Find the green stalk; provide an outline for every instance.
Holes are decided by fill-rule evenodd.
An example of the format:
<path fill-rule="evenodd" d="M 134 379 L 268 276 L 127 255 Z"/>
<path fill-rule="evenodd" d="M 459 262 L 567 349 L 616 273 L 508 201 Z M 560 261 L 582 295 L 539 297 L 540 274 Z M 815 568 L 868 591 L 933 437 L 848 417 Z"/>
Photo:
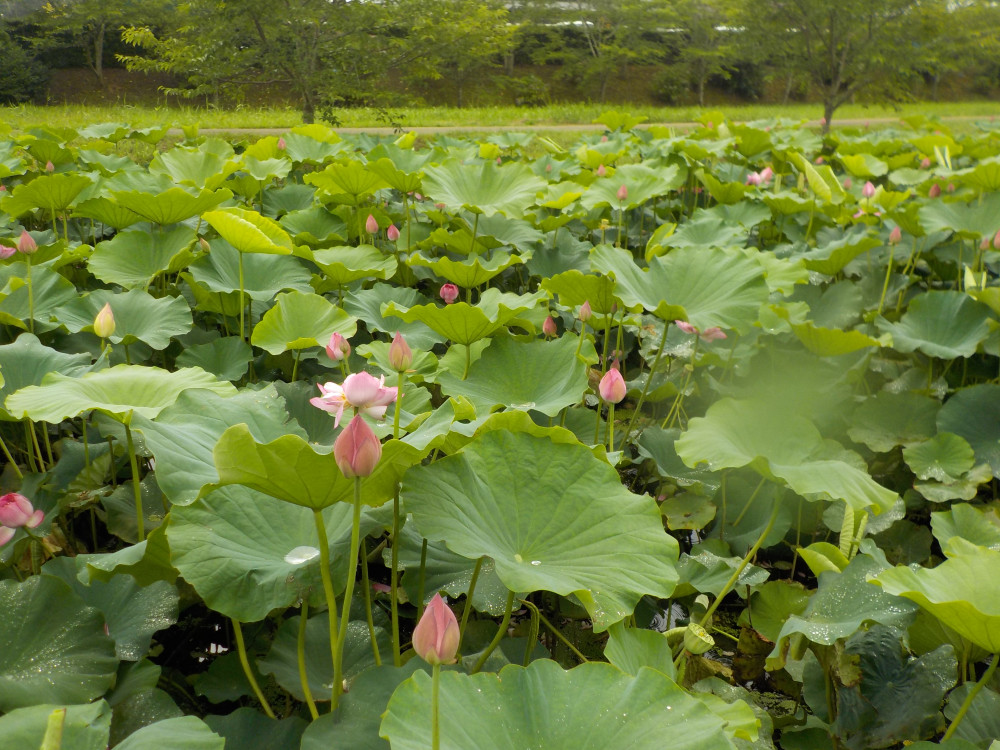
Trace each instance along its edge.
<path fill-rule="evenodd" d="M 399 631 L 398 602 L 398 569 L 400 521 L 399 483 L 396 483 L 393 502 L 393 521 L 390 580 L 391 598 L 391 619 L 393 662 L 395 666 L 401 666 L 401 657 Z"/>
<path fill-rule="evenodd" d="M 30 472 L 37 473 L 44 469 L 38 469 L 33 448 L 31 421 L 25 418 L 23 422 L 25 437 L 25 451 L 27 458 L 28 468 Z"/>
<path fill-rule="evenodd" d="M 527 642 L 524 658 L 522 666 L 527 668 L 531 660 L 531 655 L 537 642 L 539 629 L 539 621 L 540 613 L 536 607 L 531 609 L 531 617 Z"/>
<path fill-rule="evenodd" d="M 627 426 L 626 432 L 626 436 L 623 443 L 623 451 L 628 442 L 634 426 L 654 375 L 657 370 L 664 348 L 669 326 L 668 322 L 664 320 L 664 327 L 657 353 L 652 366 L 649 371 L 648 376 L 635 407 L 633 414 Z"/>
<path fill-rule="evenodd" d="M 951 723 L 942 738 L 942 743 L 951 738 L 960 723 L 968 711 L 977 695 L 987 683 L 989 683 L 1000 662 L 1000 652 L 994 654 L 990 664 L 980 680 L 978 680 L 969 692 Z"/>
<path fill-rule="evenodd" d="M 615 403 L 608 403 L 608 410 L 607 433 L 607 439 L 608 451 L 609 453 L 614 451 L 614 434 L 613 436 L 614 428 L 614 413 Z"/>
<path fill-rule="evenodd" d="M 471 344 L 467 344 L 465 347 L 465 366 L 462 378 L 464 381 L 467 377 L 470 369 L 471 363 Z"/>
<path fill-rule="evenodd" d="M 605 317 L 605 324 L 602 359 L 602 368 L 601 373 L 602 377 L 606 374 L 608 366 L 608 351 L 610 335 L 611 319 L 610 311 Z M 600 406 L 596 411 L 596 417 L 593 443 L 596 444 L 599 442 L 600 415 Z"/>
<path fill-rule="evenodd" d="M 268 702 L 258 684 L 250 666 L 242 633 L 240 621 L 232 617 L 232 622 L 240 660 L 244 673 L 265 713 L 270 719 L 275 719 L 276 717 Z"/>
<path fill-rule="evenodd" d="M 319 715 L 311 691 L 308 681 L 305 653 L 306 627 L 308 615 L 308 602 L 303 600 L 301 604 L 300 613 L 300 619 L 297 642 L 297 659 L 300 682 L 310 715 L 313 720 L 318 719 Z"/>
<path fill-rule="evenodd" d="M 137 531 L 138 541 L 141 542 L 145 539 L 143 507 L 142 508 L 141 487 L 138 466 L 132 434 L 127 420 L 124 425 L 132 474 L 133 486 L 137 519 Z M 132 417 L 130 412 L 129 419 Z"/>
<path fill-rule="evenodd" d="M 364 597 L 367 623 L 376 666 L 381 666 L 382 663 L 374 626 L 371 593 L 371 587 L 369 579 L 367 553 L 367 544 L 362 545 L 362 558 L 360 563 L 362 572 L 362 581 L 364 589 Z"/>
<path fill-rule="evenodd" d="M 880 299 L 876 314 L 880 315 L 882 311 L 886 296 L 891 276 L 894 259 L 894 245 L 890 244 L 890 256 L 884 281 Z"/>
<path fill-rule="evenodd" d="M 23 479 L 23 475 L 8 448 L 2 438 L 0 436 L 0 447 L 7 460 L 8 464 L 12 467 L 18 479 Z"/>
<path fill-rule="evenodd" d="M 483 562 L 485 557 L 481 556 L 477 560 L 472 575 L 467 593 L 460 626 L 460 634 L 458 647 L 459 653 L 461 650 L 461 646 L 469 617 L 472 607 L 471 603 Z"/>
<path fill-rule="evenodd" d="M 514 591 L 509 590 L 503 618 L 495 636 L 489 645 L 479 658 L 469 674 L 475 674 L 479 672 L 489 657 L 497 647 L 506 633 L 511 617 L 515 595 Z"/>
<path fill-rule="evenodd" d="M 421 552 L 420 566 L 419 568 L 417 612 L 417 621 L 419 621 L 423 613 L 425 604 L 424 603 L 426 568 L 426 561 L 428 545 L 428 540 L 423 537 Z"/>
<path fill-rule="evenodd" d="M 297 350 L 294 356 L 293 367 L 291 377 L 291 381 L 294 382 L 297 380 L 298 368 L 301 354 L 301 350 Z"/>
<path fill-rule="evenodd" d="M 334 675 L 334 683 L 332 687 L 332 697 L 331 712 L 337 708 L 342 688 L 342 683 L 339 672 L 339 663 L 337 657 L 337 606 L 330 573 L 330 560 L 329 543 L 324 521 L 320 510 L 314 510 L 314 521 L 319 539 L 319 546 L 321 561 L 321 576 L 324 593 L 329 612 L 329 637 Z M 349 601 L 345 606 L 346 611 L 349 607 Z"/>
<path fill-rule="evenodd" d="M 240 325 L 239 332 L 240 338 L 249 342 L 245 335 L 245 313 L 244 290 L 244 277 L 243 252 L 238 252 L 238 267 L 240 294 L 239 302 L 240 306 Z"/>
<path fill-rule="evenodd" d="M 432 727 L 432 750 L 439 750 L 440 745 L 439 705 L 440 664 L 435 663 L 432 668 L 432 698 L 431 709 L 432 715 L 431 719 Z"/>
<path fill-rule="evenodd" d="M 667 429 L 675 418 L 679 415 L 685 394 L 693 378 L 695 367 L 695 358 L 697 354 L 700 338 L 696 336 L 690 363 L 690 368 L 683 384 L 673 402 L 670 410 L 661 425 L 661 429 Z"/>
<path fill-rule="evenodd" d="M 28 320 L 29 332 L 34 333 L 34 303 L 32 282 L 31 273 L 31 255 L 24 255 L 26 264 L 26 280 L 28 300 L 29 312 Z"/>
<path fill-rule="evenodd" d="M 342 690 L 343 651 L 349 624 L 349 615 L 357 572 L 357 565 L 360 543 L 361 485 L 361 477 L 354 477 L 354 510 L 352 522 L 350 545 L 348 556 L 348 572 L 345 589 L 343 615 L 341 619 L 335 657 L 335 690 Z"/>

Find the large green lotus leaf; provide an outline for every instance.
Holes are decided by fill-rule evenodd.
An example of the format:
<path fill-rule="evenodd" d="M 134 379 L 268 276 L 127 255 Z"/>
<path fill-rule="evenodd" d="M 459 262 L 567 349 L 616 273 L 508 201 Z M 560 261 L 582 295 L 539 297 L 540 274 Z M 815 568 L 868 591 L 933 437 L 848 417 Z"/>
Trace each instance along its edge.
<path fill-rule="evenodd" d="M 215 207 L 232 197 L 232 192 L 227 189 L 214 191 L 204 190 L 195 195 L 180 187 L 172 187 L 164 191 L 151 192 L 137 191 L 113 191 L 111 195 L 118 204 L 147 220 L 163 226 L 180 222 L 198 215 Z"/>
<path fill-rule="evenodd" d="M 153 634 L 176 623 L 178 615 L 178 594 L 175 586 L 162 580 L 146 586 L 141 586 L 129 575 L 114 576 L 110 581 L 91 580 L 87 585 L 77 575 L 86 568 L 86 561 L 78 556 L 55 558 L 43 566 L 43 574 L 58 578 L 67 584 L 87 605 L 101 611 L 107 624 L 108 635 L 114 639 L 117 658 L 127 661 L 139 661 L 148 653 Z"/>
<path fill-rule="evenodd" d="M 143 217 L 128 209 L 109 198 L 93 198 L 79 202 L 73 209 L 73 216 L 87 218 L 112 227 L 118 230 L 124 229 L 139 222 L 143 221 Z"/>
<path fill-rule="evenodd" d="M 889 567 L 883 558 L 879 560 L 866 554 L 858 554 L 842 572 L 826 571 L 818 575 L 818 587 L 801 614 L 790 614 L 779 632 L 775 647 L 767 661 L 769 670 L 783 667 L 790 637 L 801 635 L 813 643 L 832 646 L 838 639 L 849 637 L 869 621 L 891 626 L 906 627 L 916 615 L 916 606 L 902 598 L 888 594 L 868 584 L 866 580 Z"/>
<path fill-rule="evenodd" d="M 156 460 L 158 485 L 173 504 L 187 505 L 194 501 L 204 486 L 220 481 L 211 452 L 228 427 L 243 424 L 254 438 L 266 442 L 287 435 L 305 436 L 305 432 L 288 416 L 284 401 L 271 385 L 258 391 L 244 391 L 228 398 L 205 390 L 192 390 L 182 393 L 174 404 L 167 407 L 153 421 L 137 415 L 133 419 L 133 428 L 142 435 L 148 448 Z"/>
<path fill-rule="evenodd" d="M 627 164 L 616 169 L 612 176 L 595 181 L 580 198 L 581 205 L 589 211 L 598 206 L 607 205 L 617 209 L 620 205 L 627 210 L 639 206 L 658 196 L 666 195 L 684 183 L 685 176 L 676 165 L 654 168 L 641 164 Z M 624 184 L 628 193 L 624 201 L 619 201 L 617 194 Z"/>
<path fill-rule="evenodd" d="M 973 299 L 963 292 L 942 290 L 925 292 L 910 301 L 906 312 L 898 323 L 890 323 L 882 319 L 878 320 L 879 329 L 892 335 L 892 348 L 902 352 L 920 351 L 930 356 L 948 359 L 971 356 L 976 353 L 978 347 L 989 335 L 990 310 L 988 306 Z"/>
<path fill-rule="evenodd" d="M 980 690 L 970 704 L 951 741 L 965 741 L 969 746 L 955 750 L 972 750 L 972 748 L 989 748 L 989 750 L 1000 750 L 1000 692 L 988 687 Z M 950 693 L 943 713 L 949 721 L 953 721 L 974 685 L 971 681 L 967 681 Z"/>
<path fill-rule="evenodd" d="M 517 591 L 549 590 L 561 595 L 576 594 L 587 608 L 598 631 L 630 614 L 642 595 L 669 596 L 678 578 L 674 567 L 679 547 L 664 531 L 658 510 L 650 497 L 634 495 L 622 486 L 616 471 L 580 444 L 561 444 L 527 434 L 496 431 L 479 435 L 458 454 L 407 471 L 401 493 L 420 531 L 431 541 L 444 540 L 450 549 L 473 560 L 486 555 L 494 560 L 497 574 L 509 589 Z"/>
<path fill-rule="evenodd" d="M 741 627 L 752 627 L 760 635 L 772 642 L 777 642 L 781 628 L 791 614 L 799 615 L 806 609 L 811 593 L 802 584 L 785 580 L 767 581 L 753 593 L 750 599 L 748 608 L 741 613 L 738 622 Z"/>
<path fill-rule="evenodd" d="M 436 203 L 443 203 L 451 212 L 463 209 L 489 216 L 499 212 L 509 216 L 520 217 L 546 187 L 546 181 L 535 175 L 529 166 L 518 161 L 501 166 L 490 160 L 477 164 L 462 164 L 458 159 L 450 159 L 439 165 L 424 169 L 423 184 L 424 193 Z"/>
<path fill-rule="evenodd" d="M 57 710 L 65 710 L 65 716 L 62 722 L 62 747 L 66 750 L 107 750 L 112 714 L 109 704 L 102 700 L 90 704 L 80 705 L 63 705 L 45 704 L 16 709 L 0 717 L 0 736 L 4 736 L 4 750 L 37 750 L 41 748 L 50 716 Z"/>
<path fill-rule="evenodd" d="M 395 258 L 384 254 L 373 245 L 362 245 L 358 246 L 339 246 L 319 250 L 299 249 L 296 253 L 316 264 L 333 284 L 343 286 L 357 280 L 373 278 L 388 279 L 396 273 L 397 263 Z"/>
<path fill-rule="evenodd" d="M 73 334 L 87 329 L 92 332 L 95 318 L 105 304 L 110 304 L 115 321 L 115 331 L 109 338 L 112 343 L 130 345 L 140 341 L 159 351 L 168 347 L 173 337 L 184 335 L 191 330 L 193 322 L 190 308 L 184 298 L 168 296 L 157 298 L 140 289 L 132 289 L 123 293 L 114 293 L 110 290 L 100 289 L 88 294 L 79 296 L 54 312 L 55 317 Z"/>
<path fill-rule="evenodd" d="M 681 433 L 678 429 L 663 430 L 657 427 L 651 427 L 644 430 L 638 440 L 637 448 L 640 456 L 654 460 L 656 469 L 661 476 L 672 479 L 680 487 L 704 488 L 706 493 L 710 495 L 716 491 L 722 482 L 720 476 L 706 469 L 693 469 L 684 464 L 677 455 L 674 444 Z"/>
<path fill-rule="evenodd" d="M 225 750 L 225 740 L 214 732 L 200 719 L 194 716 L 185 716 L 162 720 L 146 726 L 132 734 L 116 746 L 117 750 Z"/>
<path fill-rule="evenodd" d="M 169 269 L 173 271 L 180 271 L 174 260 L 193 244 L 197 236 L 193 228 L 181 225 L 164 232 L 148 232 L 138 231 L 120 232 L 111 240 L 98 243 L 87 262 L 88 270 L 97 278 L 109 284 L 117 284 L 126 288 L 140 287 L 146 289 L 157 275 Z"/>
<path fill-rule="evenodd" d="M 340 502 L 353 503 L 354 479 L 345 477 L 337 466 L 329 447 L 318 449 L 297 435 L 287 435 L 263 444 L 256 442 L 249 428 L 243 424 L 233 426 L 224 432 L 213 451 L 220 485 L 243 485 L 289 503 L 312 509 L 325 508 Z M 398 440 L 391 440 L 384 444 L 381 458 L 372 474 L 362 480 L 362 501 L 367 505 L 378 506 L 392 498 L 395 486 L 407 468 L 420 461 L 427 453 Z"/>
<path fill-rule="evenodd" d="M 497 250 L 489 259 L 484 259 L 480 256 L 474 256 L 462 261 L 457 261 L 445 256 L 437 258 L 427 258 L 417 252 L 407 260 L 408 265 L 425 267 L 431 269 L 435 275 L 443 278 L 464 288 L 481 286 L 510 267 L 522 262 L 521 257 Z"/>
<path fill-rule="evenodd" d="M 556 416 L 562 408 L 571 406 L 579 401 L 588 387 L 586 362 L 576 356 L 578 338 L 570 333 L 552 341 L 535 340 L 528 342 L 520 342 L 508 337 L 498 337 L 472 365 L 465 380 L 450 372 L 440 374 L 437 380 L 444 394 L 450 396 L 462 396 L 472 402 L 478 414 L 486 414 L 501 406 L 507 409 L 534 410 L 551 417 Z"/>
<path fill-rule="evenodd" d="M 190 505 L 173 507 L 167 529 L 172 561 L 186 581 L 191 584 L 209 607 L 227 616 L 246 622 L 262 621 L 273 609 L 288 607 L 303 598 L 319 606 L 323 601 L 318 540 L 312 510 L 280 501 L 245 487 L 223 487 Z M 339 503 L 322 511 L 331 551 L 331 573 L 335 589 L 342 590 L 346 579 L 353 509 L 348 503 Z M 363 516 L 362 536 L 379 525 Z"/>
<path fill-rule="evenodd" d="M 960 503 L 951 506 L 948 511 L 935 512 L 931 514 L 931 526 L 933 534 L 943 549 L 948 552 L 951 539 L 956 537 L 996 551 L 1000 551 L 1000 517 L 996 510 Z"/>
<path fill-rule="evenodd" d="M 717 248 L 680 248 L 667 255 L 653 258 L 647 271 L 640 269 L 625 250 L 607 245 L 595 247 L 591 255 L 591 263 L 596 271 L 613 275 L 616 280 L 615 294 L 629 306 L 640 305 L 665 320 L 685 319 L 701 330 L 713 327 L 745 331 L 757 320 L 759 307 L 767 300 L 769 292 L 761 265 L 741 252 Z"/>
<path fill-rule="evenodd" d="M 882 572 L 872 580 L 888 592 L 912 600 L 927 610 L 945 625 L 990 653 L 1000 652 L 1000 552 L 968 543 L 957 550 L 952 545 L 952 552 L 961 551 L 934 568 L 898 567 Z"/>
<path fill-rule="evenodd" d="M 282 621 L 267 656 L 257 661 L 262 674 L 272 674 L 278 683 L 298 700 L 305 700 L 298 668 L 297 647 L 300 616 L 295 616 Z M 324 611 L 310 617 L 306 623 L 305 644 L 305 656 L 309 686 L 315 701 L 329 701 L 333 682 L 333 671 L 330 645 L 328 612 Z M 365 621 L 355 620 L 349 623 L 343 653 L 343 678 L 349 683 L 361 673 L 376 666 L 368 627 Z M 375 632 L 381 656 L 391 661 L 391 641 L 385 629 L 376 625 Z"/>
<path fill-rule="evenodd" d="M 321 164 L 336 155 L 343 152 L 348 146 L 337 134 L 328 128 L 318 125 L 308 125 L 294 129 L 284 136 L 286 143 L 286 153 L 294 162 L 308 162 L 316 164 Z"/>
<path fill-rule="evenodd" d="M 965 438 L 974 450 L 976 461 L 989 464 L 995 476 L 1000 477 L 1000 386 L 993 384 L 980 384 L 963 389 L 952 395 L 937 414 L 937 429 L 942 432 L 950 432 Z"/>
<path fill-rule="evenodd" d="M 866 348 L 882 346 L 882 342 L 857 330 L 846 330 L 820 327 L 808 320 L 804 323 L 791 325 L 792 331 L 806 349 L 820 356 L 837 356 L 854 352 Z"/>
<path fill-rule="evenodd" d="M 307 721 L 295 715 L 280 720 L 270 719 L 253 708 L 243 707 L 226 716 L 209 715 L 204 718 L 207 725 L 216 733 L 225 738 L 228 747 L 243 750 L 280 750 L 284 748 L 298 748 L 303 732 L 307 726 Z"/>
<path fill-rule="evenodd" d="M 869 153 L 859 153 L 855 154 L 838 154 L 837 158 L 854 177 L 868 178 L 875 177 L 880 177 L 884 175 L 888 172 L 888 166 L 885 162 Z"/>
<path fill-rule="evenodd" d="M 4 612 L 4 626 L 0 630 L 0 712 L 42 703 L 81 704 L 98 698 L 112 685 L 118 665 L 114 641 L 104 633 L 105 620 L 99 611 L 86 605 L 64 582 L 50 576 L 35 575 L 20 583 L 12 580 L 0 581 L 0 611 Z"/>
<path fill-rule="evenodd" d="M 702 169 L 698 169 L 695 173 L 695 177 L 699 180 L 711 196 L 717 203 L 725 205 L 739 204 L 751 189 L 748 185 L 737 181 L 722 182 Z"/>
<path fill-rule="evenodd" d="M 423 349 L 428 350 L 436 344 L 444 342 L 444 338 L 420 322 L 405 322 L 396 316 L 383 317 L 381 310 L 384 303 L 393 302 L 398 306 L 407 308 L 426 302 L 426 298 L 413 288 L 380 283 L 376 283 L 369 289 L 361 289 L 349 292 L 345 297 L 343 307 L 349 314 L 365 322 L 368 329 L 393 334 L 398 331 L 403 335 L 412 349 Z"/>
<path fill-rule="evenodd" d="M 172 583 L 177 579 L 177 571 L 170 565 L 169 550 L 165 535 L 165 529 L 162 525 L 151 530 L 144 541 L 128 546 L 111 553 L 85 555 L 86 573 L 79 573 L 81 580 L 98 580 L 107 581 L 118 575 L 132 575 L 140 585 L 147 585 L 160 580 Z"/>
<path fill-rule="evenodd" d="M 235 207 L 231 207 L 203 213 L 202 218 L 212 226 L 221 237 L 240 252 L 282 255 L 291 254 L 294 249 L 294 245 L 290 237 L 278 223 L 254 211 Z"/>
<path fill-rule="evenodd" d="M 29 333 L 22 333 L 15 342 L 0 347 L 0 408 L 8 396 L 24 387 L 41 384 L 44 376 L 51 372 L 59 372 L 69 376 L 74 376 L 82 374 L 90 369 L 91 357 L 87 354 L 67 354 L 41 344 L 37 337 Z M 0 415 L 6 416 L 6 410 L 0 409 Z"/>
<path fill-rule="evenodd" d="M 874 505 L 877 513 L 890 508 L 897 498 L 897 494 L 879 485 L 851 459 L 857 456 L 835 449 L 823 439 L 813 423 L 801 414 L 779 412 L 773 405 L 762 400 L 740 400 L 725 398 L 710 406 L 705 416 L 691 419 L 688 430 L 675 442 L 676 453 L 690 467 L 706 462 L 711 470 L 749 466 L 765 477 L 786 483 L 792 490 L 808 499 L 842 499 L 858 510 Z"/>
<path fill-rule="evenodd" d="M 47 267 L 32 267 L 32 283 L 34 328 L 36 332 L 45 332 L 58 327 L 58 323 L 52 320 L 56 309 L 75 297 L 77 293 L 73 284 L 59 273 Z M 32 311 L 28 297 L 27 274 L 26 263 L 16 262 L 6 267 L 7 271 L 5 289 L 8 293 L 6 297 L 0 298 L 0 323 L 23 329 L 28 329 L 27 321 Z"/>
<path fill-rule="evenodd" d="M 322 171 L 309 174 L 303 178 L 306 183 L 317 186 L 318 191 L 332 197 L 335 202 L 358 206 L 361 202 L 360 197 L 370 195 L 379 190 L 390 186 L 376 171 L 370 170 L 367 165 L 357 160 L 350 160 L 345 162 L 331 164 Z"/>
<path fill-rule="evenodd" d="M 318 294 L 292 291 L 278 295 L 274 306 L 266 313 L 254 328 L 251 337 L 251 343 L 275 355 L 286 351 L 326 346 L 333 333 L 339 333 L 348 339 L 357 332 L 357 321 L 340 308 L 335 306 Z"/>
<path fill-rule="evenodd" d="M 658 631 L 635 628 L 626 628 L 623 623 L 617 623 L 608 630 L 609 636 L 604 653 L 609 662 L 629 675 L 637 675 L 642 667 L 648 667 L 659 671 L 672 679 L 676 679 L 676 671 L 674 666 L 672 649 L 664 633 Z"/>
<path fill-rule="evenodd" d="M 475 306 L 460 302 L 440 307 L 433 304 L 419 305 L 407 307 L 390 302 L 382 307 L 382 316 L 396 316 L 407 322 L 420 321 L 453 343 L 467 345 L 489 336 L 525 312 L 533 309 L 538 302 L 548 297 L 544 291 L 523 295 L 500 292 L 493 288 L 485 290 Z"/>
<path fill-rule="evenodd" d="M 149 164 L 149 172 L 155 174 L 164 174 L 177 184 L 187 184 L 197 188 L 215 189 L 223 183 L 227 177 L 239 168 L 239 163 L 231 159 L 233 153 L 231 147 L 228 154 L 218 154 L 208 150 L 177 147 L 158 153 Z"/>
<path fill-rule="evenodd" d="M 803 154 L 796 152 L 789 152 L 788 158 L 798 169 L 800 173 L 804 175 L 811 191 L 819 198 L 823 201 L 828 203 L 832 201 L 833 195 L 830 186 L 826 183 L 821 175 Z"/>
<path fill-rule="evenodd" d="M 616 301 L 614 294 L 615 280 L 607 276 L 587 274 L 574 269 L 543 279 L 540 286 L 549 292 L 558 296 L 560 305 L 572 308 L 580 306 L 588 301 L 593 312 L 602 315 L 608 315 Z"/>
<path fill-rule="evenodd" d="M 990 237 L 997 231 L 997 217 L 1000 213 L 1000 193 L 993 193 L 982 197 L 977 202 L 968 204 L 954 201 L 933 200 L 923 204 L 919 210 L 919 220 L 926 234 L 942 231 L 952 231 L 965 238 L 977 240 L 981 237 Z"/>
<path fill-rule="evenodd" d="M 279 222 L 283 228 L 290 232 L 296 244 L 304 244 L 314 247 L 342 243 L 347 235 L 347 230 L 344 220 L 332 213 L 325 207 L 321 205 L 311 205 L 307 208 L 291 211 L 282 216 Z"/>
<path fill-rule="evenodd" d="M 941 482 L 950 482 L 958 479 L 973 467 L 975 458 L 973 449 L 965 439 L 952 433 L 942 432 L 923 442 L 904 448 L 903 453 L 904 460 L 917 477 L 924 480 L 932 479 Z"/>
<path fill-rule="evenodd" d="M 309 293 L 312 289 L 309 283 L 310 273 L 299 260 L 278 255 L 246 254 L 243 258 L 243 292 L 254 300 L 269 301 L 281 290 L 293 290 Z M 225 240 L 217 239 L 211 242 L 211 252 L 190 264 L 191 277 L 212 292 L 223 293 L 238 292 L 240 288 L 240 253 Z"/>
<path fill-rule="evenodd" d="M 239 336 L 227 336 L 215 339 L 208 343 L 187 347 L 176 357 L 176 364 L 180 367 L 199 367 L 211 373 L 221 380 L 238 381 L 246 374 L 252 357 L 252 348 Z"/>
<path fill-rule="evenodd" d="M 682 224 L 676 232 L 664 237 L 657 243 L 650 242 L 655 248 L 658 243 L 661 247 L 679 248 L 694 248 L 743 246 L 749 233 L 749 229 L 734 222 L 721 221 L 719 217 L 702 211 L 691 220 Z M 655 254 L 662 254 L 661 250 Z"/>
<path fill-rule="evenodd" d="M 874 451 L 886 452 L 898 445 L 908 445 L 932 437 L 936 432 L 935 422 L 941 403 L 935 399 L 909 391 L 899 392 L 881 391 L 860 404 L 851 417 L 848 436 L 856 442 L 865 444 Z"/>
<path fill-rule="evenodd" d="M 36 209 L 41 209 L 47 214 L 63 211 L 70 206 L 79 194 L 93 183 L 89 177 L 79 174 L 45 174 L 37 177 L 29 182 L 22 183 L 14 188 L 9 194 L 0 201 L 0 209 L 16 218 Z"/>
<path fill-rule="evenodd" d="M 405 150 L 385 143 L 369 152 L 368 170 L 382 178 L 388 185 L 404 195 L 421 191 L 421 169 L 431 157 L 429 152 L 418 153 L 412 150 Z"/>
<path fill-rule="evenodd" d="M 9 413 L 16 418 L 28 417 L 34 421 L 57 423 L 91 410 L 98 410 L 121 420 L 131 412 L 153 419 L 163 409 L 176 401 L 183 391 L 194 388 L 204 388 L 224 397 L 235 395 L 236 390 L 230 383 L 217 381 L 213 376 L 198 368 L 186 368 L 171 372 L 155 367 L 122 364 L 108 369 L 86 374 L 82 377 L 71 377 L 54 372 L 45 377 L 41 385 L 24 387 L 6 399 L 6 407 Z"/>
<path fill-rule="evenodd" d="M 668 735 L 672 750 L 721 750 L 733 747 L 724 730 L 724 721 L 662 673 L 652 669 L 641 669 L 634 678 L 611 665 L 592 661 L 567 671 L 551 660 L 540 659 L 525 668 L 509 664 L 497 674 L 468 675 L 451 671 L 440 673 L 440 738 L 442 750 L 467 750 L 472 744 L 480 750 L 509 750 L 516 747 L 543 750 L 604 750 L 625 747 L 631 750 L 661 750 Z M 381 734 L 389 739 L 393 750 L 424 750 L 431 745 L 431 678 L 423 672 L 417 672 L 392 695 L 381 726 Z"/>
<path fill-rule="evenodd" d="M 808 270 L 830 275 L 838 274 L 856 257 L 881 245 L 881 241 L 877 237 L 869 236 L 866 228 L 861 227 L 856 231 L 833 235 L 827 240 L 813 249 L 796 256 L 804 261 Z"/>

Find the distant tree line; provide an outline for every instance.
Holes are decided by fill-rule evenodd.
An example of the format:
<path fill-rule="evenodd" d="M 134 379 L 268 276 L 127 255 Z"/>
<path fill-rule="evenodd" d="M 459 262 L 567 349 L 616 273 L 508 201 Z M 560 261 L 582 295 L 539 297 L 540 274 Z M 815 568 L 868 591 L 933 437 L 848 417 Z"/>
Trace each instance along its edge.
<path fill-rule="evenodd" d="M 935 97 L 941 80 L 958 73 L 968 74 L 983 92 L 1000 83 L 1000 5 L 990 0 L 510 0 L 133 0 L 0 0 L 0 101 L 28 101 L 45 87 L 46 68 L 70 64 L 91 69 L 99 85 L 105 85 L 105 66 L 115 64 L 132 70 L 168 72 L 179 83 L 167 93 L 227 103 L 251 86 L 274 85 L 295 96 L 307 122 L 348 105 L 401 105 L 401 87 L 438 79 L 452 88 L 455 104 L 463 105 L 469 82 L 486 79 L 522 104 L 543 104 L 549 96 L 547 83 L 537 76 L 515 74 L 524 64 L 549 66 L 559 83 L 582 99 L 602 101 L 615 81 L 633 66 L 649 72 L 654 96 L 667 105 L 693 99 L 703 105 L 710 84 L 746 101 L 759 97 L 767 85 L 782 91 L 785 100 L 807 93 L 821 101 L 828 121 L 838 107 L 857 96 L 880 102 L 907 99 L 921 79 Z"/>

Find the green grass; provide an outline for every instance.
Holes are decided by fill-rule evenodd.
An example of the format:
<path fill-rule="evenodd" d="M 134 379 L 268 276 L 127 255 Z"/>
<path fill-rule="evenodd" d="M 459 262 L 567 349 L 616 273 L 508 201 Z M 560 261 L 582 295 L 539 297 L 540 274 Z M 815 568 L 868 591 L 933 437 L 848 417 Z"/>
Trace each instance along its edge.
<path fill-rule="evenodd" d="M 721 110 L 732 120 L 751 120 L 779 117 L 816 120 L 823 114 L 819 104 L 729 106 L 704 108 L 686 107 L 611 106 L 594 104 L 557 104 L 539 108 L 495 107 L 461 109 L 438 107 L 390 110 L 391 121 L 405 127 L 460 127 L 472 130 L 481 127 L 510 127 L 589 124 L 607 109 L 620 109 L 645 118 L 647 122 L 686 122 L 696 120 L 706 111 Z M 62 127 L 77 128 L 99 122 L 125 122 L 135 127 L 167 124 L 175 127 L 198 125 L 203 128 L 243 129 L 268 128 L 290 128 L 302 123 L 300 113 L 295 109 L 284 107 L 221 109 L 182 107 L 100 106 L 67 105 L 49 106 L 20 106 L 0 107 L 0 122 L 21 131 L 37 127 Z M 895 118 L 921 114 L 930 117 L 988 117 L 1000 115 L 1000 103 L 987 101 L 923 103 L 906 104 L 898 110 L 886 107 L 851 105 L 838 110 L 833 120 Z M 374 109 L 359 108 L 339 110 L 340 127 L 386 127 L 385 116 Z"/>

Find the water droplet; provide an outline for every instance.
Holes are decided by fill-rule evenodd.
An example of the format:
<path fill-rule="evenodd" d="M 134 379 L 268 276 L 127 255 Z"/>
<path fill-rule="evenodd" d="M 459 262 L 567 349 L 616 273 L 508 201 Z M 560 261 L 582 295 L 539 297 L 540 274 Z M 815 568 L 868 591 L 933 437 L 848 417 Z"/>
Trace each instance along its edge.
<path fill-rule="evenodd" d="M 540 565 L 542 561 L 534 560 L 532 562 L 531 560 L 531 565 L 536 566 Z"/>
<path fill-rule="evenodd" d="M 316 548 L 311 546 L 298 546 L 289 551 L 284 558 L 285 562 L 292 565 L 299 565 L 305 563 L 314 558 L 320 555 L 320 551 Z"/>

